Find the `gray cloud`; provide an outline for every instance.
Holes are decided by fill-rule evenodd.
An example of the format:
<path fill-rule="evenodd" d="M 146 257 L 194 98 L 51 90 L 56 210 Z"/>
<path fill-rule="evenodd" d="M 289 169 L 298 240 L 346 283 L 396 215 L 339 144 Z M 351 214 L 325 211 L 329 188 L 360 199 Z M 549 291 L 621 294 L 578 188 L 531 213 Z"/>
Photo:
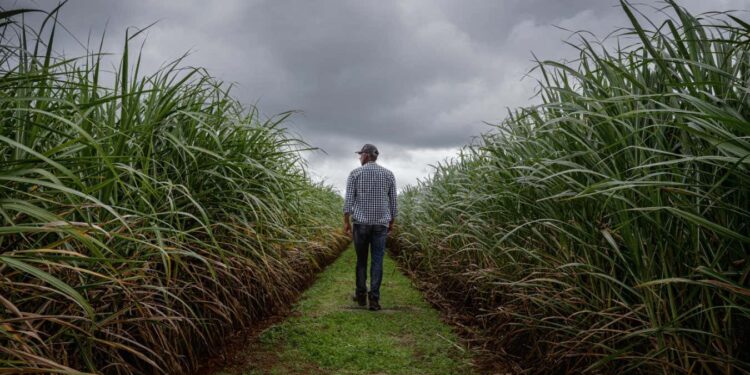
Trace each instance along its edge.
<path fill-rule="evenodd" d="M 491 130 L 484 122 L 498 123 L 505 116 L 506 108 L 531 104 L 535 86 L 534 79 L 520 79 L 533 66 L 532 52 L 541 59 L 574 59 L 575 51 L 562 43 L 571 35 L 567 30 L 589 30 L 601 37 L 628 22 L 616 1 L 584 0 L 471 0 L 348 1 L 228 0 L 209 2 L 194 0 L 71 0 L 62 10 L 60 21 L 84 43 L 90 31 L 97 41 L 107 24 L 106 50 L 119 53 L 127 26 L 143 27 L 159 20 L 147 33 L 143 54 L 145 70 L 155 70 L 159 65 L 192 50 L 186 63 L 207 68 L 215 77 L 235 83 L 234 94 L 246 104 L 256 104 L 267 115 L 289 110 L 301 110 L 287 125 L 313 145 L 325 149 L 327 153 L 308 154 L 312 174 L 341 187 L 347 172 L 357 164 L 352 152 L 366 142 L 381 146 L 383 164 L 391 164 L 402 183 L 412 183 L 430 169 L 425 165 L 439 161 L 482 132 Z M 750 3 L 740 0 L 705 2 L 693 0 L 679 2 L 692 11 L 750 9 Z M 12 3 L 50 9 L 57 3 L 49 1 L 17 1 Z M 81 49 L 69 40 L 60 45 L 67 52 Z M 656 11 L 647 4 L 640 9 L 655 16 Z M 649 2 L 656 9 L 664 3 Z"/>

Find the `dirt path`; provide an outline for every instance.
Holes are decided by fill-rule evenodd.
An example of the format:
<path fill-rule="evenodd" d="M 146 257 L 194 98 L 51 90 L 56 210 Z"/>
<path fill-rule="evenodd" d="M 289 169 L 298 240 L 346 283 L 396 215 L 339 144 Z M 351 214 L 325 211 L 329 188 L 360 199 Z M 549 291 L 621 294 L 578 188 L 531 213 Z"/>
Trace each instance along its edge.
<path fill-rule="evenodd" d="M 381 289 L 381 311 L 373 312 L 357 306 L 349 298 L 353 290 L 355 255 L 351 246 L 338 260 L 324 271 L 314 285 L 304 294 L 287 319 L 281 322 L 268 322 L 268 327 L 253 337 L 245 339 L 242 350 L 237 350 L 226 358 L 227 365 L 213 375 L 236 374 L 472 374 L 470 354 L 447 325 L 440 321 L 438 313 L 422 297 L 407 278 L 397 271 L 392 260 L 387 257 L 384 264 L 384 280 Z"/>

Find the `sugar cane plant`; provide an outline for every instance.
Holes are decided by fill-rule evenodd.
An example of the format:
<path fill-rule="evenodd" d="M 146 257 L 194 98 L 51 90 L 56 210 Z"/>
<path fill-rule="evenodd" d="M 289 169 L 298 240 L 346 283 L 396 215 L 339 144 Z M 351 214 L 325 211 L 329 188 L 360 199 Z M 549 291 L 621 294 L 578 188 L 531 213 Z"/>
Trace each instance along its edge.
<path fill-rule="evenodd" d="M 517 358 L 517 366 L 531 373 L 559 373 L 732 374 L 750 372 L 750 95 L 750 25 L 739 14 L 715 13 L 693 16 L 673 1 L 666 3 L 667 20 L 657 25 L 639 15 L 638 9 L 622 1 L 622 10 L 633 25 L 620 33 L 618 47 L 604 48 L 585 36 L 577 46 L 581 58 L 570 64 L 542 60 L 535 71 L 540 80 L 540 105 L 513 110 L 504 121 L 474 144 L 465 147 L 457 157 L 438 166 L 431 178 L 404 192 L 402 199 L 397 255 L 402 263 L 438 285 L 439 291 L 459 308 L 476 315 L 476 323 L 485 330 L 488 347 Z"/>
<path fill-rule="evenodd" d="M 346 241 L 338 231 L 340 199 L 330 188 L 309 182 L 299 152 L 310 147 L 282 129 L 287 114 L 264 120 L 256 110 L 243 108 L 230 94 L 228 88 L 201 68 L 184 68 L 179 58 L 152 75 L 141 72 L 140 59 L 128 50 L 133 35 L 126 36 L 119 66 L 109 77 L 103 68 L 101 48 L 80 58 L 67 59 L 54 53 L 55 38 L 60 36 L 55 8 L 38 28 L 24 24 L 23 17 L 33 11 L 0 9 L 0 373 L 184 373 L 194 368 L 203 355 L 235 329 L 248 325 L 290 299 L 308 277 L 339 252 Z"/>

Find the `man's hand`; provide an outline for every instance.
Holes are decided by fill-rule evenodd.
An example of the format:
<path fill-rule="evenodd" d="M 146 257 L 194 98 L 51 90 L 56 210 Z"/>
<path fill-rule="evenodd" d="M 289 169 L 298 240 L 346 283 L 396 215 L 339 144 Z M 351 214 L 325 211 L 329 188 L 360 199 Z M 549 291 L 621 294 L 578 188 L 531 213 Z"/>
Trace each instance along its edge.
<path fill-rule="evenodd" d="M 344 233 L 351 237 L 352 236 L 352 232 L 350 220 L 350 215 L 349 213 L 345 213 L 344 216 Z"/>
<path fill-rule="evenodd" d="M 390 234 L 392 232 L 393 228 L 394 220 L 391 220 L 388 225 L 387 233 Z"/>

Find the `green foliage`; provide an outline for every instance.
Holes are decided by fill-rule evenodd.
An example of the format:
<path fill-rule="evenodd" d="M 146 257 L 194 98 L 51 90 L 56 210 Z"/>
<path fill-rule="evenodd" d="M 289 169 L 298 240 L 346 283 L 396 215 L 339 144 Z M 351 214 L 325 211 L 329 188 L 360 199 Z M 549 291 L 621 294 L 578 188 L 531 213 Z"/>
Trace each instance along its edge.
<path fill-rule="evenodd" d="M 0 11 L 0 233 L 0 372 L 184 373 L 195 367 L 202 354 L 221 343 L 226 335 L 287 302 L 309 277 L 340 251 L 347 240 L 338 230 L 342 200 L 331 188 L 310 183 L 299 152 L 310 147 L 289 135 L 281 126 L 289 113 L 263 120 L 256 109 L 246 109 L 230 96 L 228 89 L 201 68 L 183 68 L 179 58 L 152 75 L 141 76 L 139 55 L 133 65 L 128 47 L 134 35 L 126 35 L 122 60 L 113 74 L 114 86 L 103 86 L 102 51 L 67 60 L 53 54 L 56 8 L 36 30 L 20 22 L 27 11 Z"/>
<path fill-rule="evenodd" d="M 549 61 L 539 62 L 541 105 L 512 111 L 506 120 L 477 144 L 466 147 L 456 159 L 439 166 L 431 179 L 407 190 L 401 197 L 399 259 L 426 277 L 433 275 L 446 294 L 470 311 L 486 311 L 480 319 L 501 347 L 520 358 L 519 363 L 535 372 L 736 373 L 750 371 L 750 357 L 747 352 L 750 322 L 750 132 L 748 94 L 750 45 L 748 24 L 730 15 L 714 14 L 695 18 L 673 2 L 668 3 L 671 18 L 657 28 L 646 28 L 633 7 L 623 2 L 623 11 L 630 17 L 632 28 L 623 32 L 621 42 L 636 39 L 636 44 L 615 50 L 600 48 L 582 37 L 579 60 L 572 66 Z"/>

